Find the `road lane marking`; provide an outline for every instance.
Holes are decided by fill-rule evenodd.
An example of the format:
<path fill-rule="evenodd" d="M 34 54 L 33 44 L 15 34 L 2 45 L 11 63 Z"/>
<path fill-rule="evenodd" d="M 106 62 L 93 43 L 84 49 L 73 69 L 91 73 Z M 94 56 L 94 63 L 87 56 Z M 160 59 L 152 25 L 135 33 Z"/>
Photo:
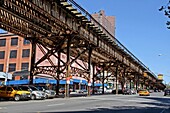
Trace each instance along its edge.
<path fill-rule="evenodd" d="M 59 104 L 51 104 L 46 106 L 55 106 L 64 105 L 66 103 L 61 103 Z"/>
<path fill-rule="evenodd" d="M 0 111 L 2 109 L 7 109 L 7 107 L 0 107 Z"/>

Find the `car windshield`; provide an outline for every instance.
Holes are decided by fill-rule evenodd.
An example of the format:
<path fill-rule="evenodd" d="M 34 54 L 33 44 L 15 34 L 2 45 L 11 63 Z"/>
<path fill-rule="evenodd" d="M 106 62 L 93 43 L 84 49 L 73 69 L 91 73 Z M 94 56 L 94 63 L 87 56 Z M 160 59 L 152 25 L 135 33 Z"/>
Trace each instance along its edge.
<path fill-rule="evenodd" d="M 145 89 L 141 89 L 143 90 L 139 90 L 142 91 L 148 91 Z"/>
<path fill-rule="evenodd" d="M 24 90 L 20 87 L 13 87 L 14 90 L 20 91 Z"/>
<path fill-rule="evenodd" d="M 36 86 L 36 88 L 38 88 L 40 90 L 48 90 L 50 89 L 46 86 Z"/>
<path fill-rule="evenodd" d="M 39 89 L 33 86 L 29 86 L 33 92 L 34 91 L 39 90 Z"/>
<path fill-rule="evenodd" d="M 48 90 L 50 89 L 46 86 L 41 86 L 43 89 Z"/>

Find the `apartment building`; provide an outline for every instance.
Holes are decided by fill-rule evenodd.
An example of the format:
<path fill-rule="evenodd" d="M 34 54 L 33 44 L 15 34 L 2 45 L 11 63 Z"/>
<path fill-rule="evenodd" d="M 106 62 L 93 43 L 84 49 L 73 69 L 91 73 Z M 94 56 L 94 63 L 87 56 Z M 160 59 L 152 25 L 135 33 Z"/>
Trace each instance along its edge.
<path fill-rule="evenodd" d="M 0 35 L 0 72 L 10 73 L 14 73 L 15 71 L 28 70 L 30 69 L 30 63 L 31 59 L 30 55 L 31 51 L 31 46 L 30 41 L 26 40 L 23 38 L 17 35 L 7 32 L 1 32 Z M 12 78 L 15 79 L 19 79 L 21 78 L 17 78 L 17 75 L 16 78 Z"/>
<path fill-rule="evenodd" d="M 101 10 L 97 13 L 92 14 L 92 17 L 104 27 L 111 35 L 115 36 L 115 16 L 106 16 L 106 15 L 104 10 Z"/>

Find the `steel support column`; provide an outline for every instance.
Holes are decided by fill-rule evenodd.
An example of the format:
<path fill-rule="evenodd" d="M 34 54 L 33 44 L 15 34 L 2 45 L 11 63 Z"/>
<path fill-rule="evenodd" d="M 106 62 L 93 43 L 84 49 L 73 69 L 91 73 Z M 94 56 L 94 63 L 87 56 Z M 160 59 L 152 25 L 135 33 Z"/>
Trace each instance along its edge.
<path fill-rule="evenodd" d="M 146 86 L 146 78 L 144 78 L 143 87 L 145 90 Z"/>
<path fill-rule="evenodd" d="M 118 94 L 118 66 L 117 64 L 115 73 L 116 79 L 116 94 Z"/>
<path fill-rule="evenodd" d="M 60 59 L 61 53 L 62 52 L 58 51 L 58 64 L 57 75 L 57 79 L 56 90 L 56 94 L 59 95 L 59 87 L 60 77 L 59 77 L 61 72 L 60 71 L 60 63 L 61 57 Z"/>
<path fill-rule="evenodd" d="M 68 38 L 67 45 L 67 57 L 66 70 L 66 81 L 65 88 L 66 86 L 65 91 L 65 96 L 66 98 L 69 97 L 69 83 L 70 79 L 69 81 L 70 71 L 70 49 L 71 41 L 71 37 L 70 36 L 66 37 Z"/>
<path fill-rule="evenodd" d="M 92 64 L 93 68 L 93 75 L 92 88 L 92 94 L 96 93 L 94 91 L 94 86 L 95 78 L 94 80 L 95 72 L 95 64 L 94 63 Z"/>
<path fill-rule="evenodd" d="M 102 82 L 102 94 L 104 94 L 104 79 L 105 81 L 104 71 L 105 67 L 103 63 L 103 75 L 102 79 L 103 77 Z"/>
<path fill-rule="evenodd" d="M 90 96 L 90 91 L 91 87 L 90 89 L 91 85 L 90 77 L 91 69 L 91 61 L 92 47 L 90 45 L 89 48 L 87 49 L 89 49 L 88 62 L 88 75 L 89 73 L 88 82 L 88 96 Z"/>
<path fill-rule="evenodd" d="M 137 83 L 136 85 L 137 81 L 137 77 L 135 73 L 134 77 L 134 81 L 133 79 L 134 83 L 134 89 L 137 89 Z"/>
<path fill-rule="evenodd" d="M 130 78 L 129 82 L 130 80 L 130 89 L 132 89 L 132 83 L 131 85 L 132 81 Z"/>
<path fill-rule="evenodd" d="M 30 73 L 30 77 L 29 84 L 33 84 L 33 80 L 34 72 L 35 65 L 36 53 L 36 39 L 32 39 L 31 41 L 32 47 L 31 62 Z"/>
<path fill-rule="evenodd" d="M 136 75 L 136 81 L 135 82 L 136 86 L 136 90 L 138 90 L 139 84 L 139 75 Z"/>

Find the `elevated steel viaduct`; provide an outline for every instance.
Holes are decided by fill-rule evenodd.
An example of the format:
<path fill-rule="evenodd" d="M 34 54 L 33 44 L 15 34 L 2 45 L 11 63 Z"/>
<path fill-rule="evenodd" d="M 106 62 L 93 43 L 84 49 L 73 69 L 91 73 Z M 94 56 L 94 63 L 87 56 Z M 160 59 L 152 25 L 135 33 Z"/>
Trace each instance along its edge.
<path fill-rule="evenodd" d="M 116 80 L 124 84 L 126 80 L 133 80 L 137 89 L 140 83 L 143 86 L 161 89 L 164 89 L 164 84 L 158 80 L 154 73 L 153 73 L 137 58 L 125 47 L 100 24 L 85 10 L 82 7 L 72 0 L 0 0 L 0 28 L 8 31 L 23 37 L 31 41 L 32 45 L 32 49 L 30 77 L 30 84 L 34 83 L 33 82 L 33 76 L 39 74 L 47 74 L 52 76 L 58 81 L 63 78 L 69 79 L 70 75 L 77 73 L 76 74 L 87 79 L 90 87 L 91 81 L 94 86 L 94 82 L 96 79 L 96 74 L 99 72 L 95 71 L 96 66 L 101 68 L 100 73 L 103 73 L 103 83 L 106 78 L 111 76 L 115 76 Z M 44 56 L 35 63 L 36 44 L 40 48 L 44 55 Z M 49 61 L 51 65 L 49 66 L 39 66 L 39 64 L 45 60 Z M 61 57 L 61 53 L 66 54 L 68 60 L 63 61 Z M 57 65 L 51 60 L 51 56 L 54 56 L 58 61 Z M 66 84 L 66 96 L 69 96 L 68 89 L 70 84 Z M 71 66 L 73 63 L 76 63 L 82 69 Z M 111 73 L 110 75 L 104 76 L 104 71 Z M 78 62 L 78 60 L 83 61 L 83 65 Z"/>

